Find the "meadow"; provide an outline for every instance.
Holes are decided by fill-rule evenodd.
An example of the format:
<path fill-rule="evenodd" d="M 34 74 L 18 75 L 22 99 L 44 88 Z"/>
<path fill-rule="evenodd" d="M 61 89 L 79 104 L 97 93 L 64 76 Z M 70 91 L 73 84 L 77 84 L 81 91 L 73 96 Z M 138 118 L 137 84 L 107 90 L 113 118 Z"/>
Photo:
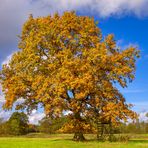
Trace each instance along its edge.
<path fill-rule="evenodd" d="M 25 136 L 11 137 L 1 137 L 0 140 L 0 148 L 147 148 L 148 146 L 148 134 L 129 135 L 131 136 L 131 138 L 129 142 L 99 142 L 93 139 L 95 135 L 85 135 L 88 140 L 84 142 L 76 142 L 71 140 L 73 135 L 69 134 L 56 134 L 52 135 L 44 134 L 29 134 Z"/>

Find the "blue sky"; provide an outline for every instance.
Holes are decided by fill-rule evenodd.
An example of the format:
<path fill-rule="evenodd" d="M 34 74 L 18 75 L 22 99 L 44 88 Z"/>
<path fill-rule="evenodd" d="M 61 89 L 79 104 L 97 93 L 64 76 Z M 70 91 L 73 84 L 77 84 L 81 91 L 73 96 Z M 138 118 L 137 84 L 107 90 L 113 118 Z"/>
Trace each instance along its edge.
<path fill-rule="evenodd" d="M 20 34 L 22 25 L 26 20 L 29 14 L 32 13 L 35 17 L 40 16 L 45 16 L 51 14 L 58 11 L 61 15 L 65 10 L 75 10 L 78 15 L 85 15 L 94 16 L 95 20 L 99 22 L 99 26 L 101 29 L 104 36 L 110 33 L 113 33 L 118 44 L 123 49 L 131 45 L 137 46 L 141 53 L 141 57 L 137 61 L 136 79 L 125 89 L 119 88 L 126 98 L 128 102 L 132 103 L 136 106 L 133 109 L 138 112 L 142 112 L 143 111 L 148 112 L 148 65 L 148 17 L 148 0 L 80 0 L 82 1 L 76 0 L 12 0 L 6 0 L 1 2 L 0 9 L 0 68 L 3 63 L 8 62 L 14 52 L 17 51 L 17 44 L 18 40 L 17 35 Z M 0 96 L 0 105 L 4 102 L 5 99 L 1 91 Z M 39 115 L 34 110 L 34 115 L 31 120 L 33 120 L 36 115 L 36 120 Z M 0 116 L 5 114 L 2 112 L 0 112 Z"/>

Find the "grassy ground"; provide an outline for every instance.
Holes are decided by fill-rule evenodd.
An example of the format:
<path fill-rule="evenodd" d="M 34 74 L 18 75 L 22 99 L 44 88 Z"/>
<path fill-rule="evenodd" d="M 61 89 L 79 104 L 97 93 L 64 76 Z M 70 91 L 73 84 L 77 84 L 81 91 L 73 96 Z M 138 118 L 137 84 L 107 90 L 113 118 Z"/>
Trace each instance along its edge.
<path fill-rule="evenodd" d="M 22 137 L 8 137 L 0 138 L 0 148 L 148 148 L 148 135 L 136 135 L 132 136 L 132 138 L 128 143 L 110 142 L 98 142 L 94 140 L 90 140 L 85 142 L 75 142 L 71 140 L 72 136 L 72 135 L 65 134 L 55 135 L 37 134 L 29 134 L 29 135 Z M 93 138 L 94 135 L 86 135 L 87 139 Z M 43 138 L 38 138 L 38 137 L 42 137 Z"/>

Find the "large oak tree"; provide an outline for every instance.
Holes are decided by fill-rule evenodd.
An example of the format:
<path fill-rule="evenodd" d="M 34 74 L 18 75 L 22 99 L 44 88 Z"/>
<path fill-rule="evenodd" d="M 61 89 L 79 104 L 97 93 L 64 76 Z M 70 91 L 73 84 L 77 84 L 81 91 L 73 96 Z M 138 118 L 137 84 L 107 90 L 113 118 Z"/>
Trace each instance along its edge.
<path fill-rule="evenodd" d="M 39 103 L 43 105 L 46 114 L 54 117 L 58 117 L 65 111 L 69 113 L 71 120 L 65 127 L 72 130 L 75 134 L 74 138 L 77 140 L 84 140 L 83 134 L 84 130 L 91 129 L 91 126 L 88 122 L 87 117 L 96 115 L 96 117 L 116 123 L 120 120 L 134 117 L 135 113 L 131 111 L 128 105 L 126 104 L 125 99 L 116 87 L 115 83 L 117 83 L 123 87 L 126 87 L 128 82 L 134 80 L 135 70 L 135 62 L 138 52 L 135 47 L 130 47 L 124 50 L 118 49 L 114 38 L 111 34 L 104 38 L 103 38 L 100 30 L 94 20 L 94 19 L 87 16 L 78 16 L 73 12 L 66 12 L 61 16 L 57 14 L 51 16 L 34 18 L 31 16 L 26 22 L 23 27 L 18 47 L 19 49 L 12 57 L 8 64 L 4 65 L 1 72 L 1 82 L 6 99 L 5 108 L 12 108 L 13 104 L 20 98 L 24 98 L 25 102 L 18 106 L 17 109 L 25 108 L 29 111 L 37 107 Z"/>

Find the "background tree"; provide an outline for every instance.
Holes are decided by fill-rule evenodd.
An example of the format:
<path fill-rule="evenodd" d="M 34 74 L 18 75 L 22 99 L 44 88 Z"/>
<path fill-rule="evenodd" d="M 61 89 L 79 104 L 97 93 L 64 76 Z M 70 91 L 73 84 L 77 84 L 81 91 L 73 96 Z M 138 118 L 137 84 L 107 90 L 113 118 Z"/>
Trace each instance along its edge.
<path fill-rule="evenodd" d="M 6 124 L 6 121 L 2 118 L 0 118 L 0 135 L 7 135 L 9 130 L 8 130 L 7 126 L 8 127 Z"/>
<path fill-rule="evenodd" d="M 38 133 L 39 131 L 39 125 L 31 124 L 29 122 L 28 127 L 28 133 Z"/>
<path fill-rule="evenodd" d="M 11 116 L 7 123 L 8 123 L 9 127 L 9 134 L 16 135 L 22 135 L 27 133 L 28 131 L 28 117 L 25 113 L 21 112 L 14 112 Z"/>
<path fill-rule="evenodd" d="M 45 117 L 41 120 L 39 122 L 39 128 L 40 132 L 46 133 L 53 134 L 57 132 L 58 132 L 58 129 L 59 131 L 62 127 L 67 121 L 68 120 L 66 116 L 62 116 L 62 117 L 52 119 L 51 117 Z"/>
<path fill-rule="evenodd" d="M 85 16 L 78 16 L 73 12 L 65 12 L 61 17 L 57 14 L 51 16 L 34 18 L 31 16 L 24 25 L 20 38 L 19 47 L 20 50 L 13 55 L 9 63 L 3 66 L 1 73 L 1 82 L 6 98 L 5 108 L 10 109 L 18 98 L 24 98 L 25 102 L 18 106 L 17 109 L 25 108 L 30 111 L 38 106 L 39 102 L 44 107 L 45 113 L 53 118 L 62 116 L 64 110 L 71 113 L 69 115 L 71 121 L 64 127 L 70 130 L 70 129 L 75 133 L 74 138 L 76 140 L 84 140 L 83 132 L 91 129 L 91 125 L 87 119 L 87 116 L 93 115 L 97 110 L 97 117 L 100 116 L 99 112 L 101 111 L 101 117 L 104 117 L 112 122 L 116 122 L 116 113 L 119 119 L 125 119 L 129 117 L 133 117 L 134 112 L 130 111 L 123 98 L 119 97 L 119 93 L 114 84 L 116 82 L 123 87 L 127 87 L 127 80 L 131 81 L 134 79 L 135 65 L 135 60 L 138 55 L 138 51 L 134 47 L 130 47 L 124 50 L 119 50 L 116 45 L 113 35 L 108 35 L 105 39 L 103 38 L 100 30 L 95 23 L 93 18 Z M 124 109 L 125 116 L 121 113 Z M 120 110 L 115 111 L 121 105 Z M 110 115 L 114 116 L 110 120 Z M 114 94 L 115 90 L 117 93 Z"/>

